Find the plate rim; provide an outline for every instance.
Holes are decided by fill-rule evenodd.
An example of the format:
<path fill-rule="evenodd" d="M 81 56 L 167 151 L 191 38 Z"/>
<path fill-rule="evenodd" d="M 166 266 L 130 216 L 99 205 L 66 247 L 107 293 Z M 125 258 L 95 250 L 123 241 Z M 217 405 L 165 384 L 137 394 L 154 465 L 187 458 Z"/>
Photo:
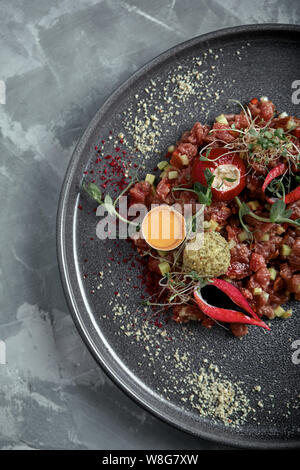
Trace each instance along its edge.
<path fill-rule="evenodd" d="M 227 39 L 241 33 L 270 33 L 275 32 L 300 33 L 300 25 L 280 23 L 265 23 L 263 24 L 251 24 L 225 28 L 199 35 L 178 44 L 163 52 L 143 65 L 126 80 L 118 86 L 114 90 L 99 108 L 76 143 L 65 174 L 59 198 L 56 222 L 56 243 L 59 272 L 62 285 L 67 304 L 77 329 L 86 346 L 98 364 L 120 389 L 140 406 L 164 422 L 193 436 L 212 441 L 221 444 L 233 447 L 239 447 L 251 449 L 290 449 L 300 447 L 300 439 L 293 439 L 289 441 L 275 440 L 277 439 L 258 441 L 252 438 L 248 439 L 238 434 L 231 435 L 223 433 L 221 436 L 202 430 L 193 431 L 177 420 L 172 420 L 170 416 L 161 410 L 155 409 L 133 390 L 130 386 L 130 381 L 125 383 L 116 370 L 112 370 L 110 366 L 100 352 L 95 346 L 90 334 L 82 318 L 71 287 L 70 269 L 67 265 L 66 252 L 65 227 L 67 202 L 74 174 L 82 153 L 80 147 L 89 140 L 99 121 L 105 114 L 113 102 L 125 90 L 151 69 L 177 53 L 192 47 L 197 44 L 202 44 L 217 39 Z"/>

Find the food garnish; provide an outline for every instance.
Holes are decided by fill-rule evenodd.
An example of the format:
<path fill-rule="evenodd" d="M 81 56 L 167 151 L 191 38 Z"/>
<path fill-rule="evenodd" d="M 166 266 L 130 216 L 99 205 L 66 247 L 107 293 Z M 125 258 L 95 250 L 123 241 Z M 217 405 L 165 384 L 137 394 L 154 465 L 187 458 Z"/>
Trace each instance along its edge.
<path fill-rule="evenodd" d="M 194 289 L 194 296 L 197 303 L 199 307 L 206 315 L 214 320 L 219 321 L 226 323 L 239 323 L 260 326 L 270 331 L 270 329 L 262 320 L 257 317 L 251 317 L 239 311 L 217 307 L 209 304 L 208 302 L 204 300 L 201 290 L 202 289 L 198 287 Z M 250 305 L 249 308 L 251 310 Z"/>
<path fill-rule="evenodd" d="M 207 186 L 205 175 L 205 170 L 209 169 L 214 177 L 211 187 L 212 193 L 216 201 L 227 201 L 232 199 L 239 194 L 245 188 L 246 182 L 246 170 L 244 162 L 239 156 L 234 153 L 228 153 L 228 150 L 224 148 L 213 148 L 210 152 L 208 157 L 204 161 L 200 159 L 195 161 L 192 171 L 192 177 L 195 182 L 200 182 L 202 185 Z"/>
<path fill-rule="evenodd" d="M 139 224 L 124 218 L 122 215 L 120 215 L 116 208 L 118 202 L 121 196 L 125 194 L 136 182 L 137 180 L 135 179 L 130 182 L 122 192 L 114 201 L 108 193 L 103 200 L 102 193 L 100 189 L 96 184 L 91 182 L 86 184 L 85 180 L 82 185 L 83 190 L 87 192 L 91 198 L 95 200 L 100 205 L 104 206 L 108 213 L 116 216 L 120 220 L 128 224 L 133 225 L 139 230 Z"/>
<path fill-rule="evenodd" d="M 220 276 L 226 273 L 230 264 L 230 252 L 229 245 L 225 238 L 220 233 L 212 231 L 210 232 L 198 233 L 195 238 L 187 242 L 183 254 L 183 265 L 185 269 L 197 272 L 202 277 Z"/>
<path fill-rule="evenodd" d="M 192 189 L 184 187 L 175 187 L 171 190 L 176 191 L 184 191 L 191 192 L 197 195 L 199 203 L 209 206 L 212 201 L 212 186 L 214 181 L 215 175 L 211 172 L 210 168 L 205 168 L 203 172 L 202 179 L 201 177 L 202 182 L 198 181 L 195 182 Z"/>

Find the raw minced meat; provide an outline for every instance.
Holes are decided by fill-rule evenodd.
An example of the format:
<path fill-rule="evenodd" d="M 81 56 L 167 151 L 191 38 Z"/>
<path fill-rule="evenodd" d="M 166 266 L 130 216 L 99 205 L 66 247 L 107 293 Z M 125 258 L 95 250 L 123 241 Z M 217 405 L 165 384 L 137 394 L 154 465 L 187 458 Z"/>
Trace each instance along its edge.
<path fill-rule="evenodd" d="M 294 165 L 294 172 L 299 171 L 300 137 L 300 119 L 291 116 L 275 117 L 275 105 L 267 99 L 252 99 L 248 106 L 251 116 L 245 114 L 243 110 L 238 114 L 225 114 L 211 126 L 196 122 L 190 131 L 184 133 L 167 157 L 186 155 L 189 163 L 178 166 L 170 165 L 163 172 L 163 176 L 155 188 L 146 183 L 138 183 L 129 190 L 131 203 L 144 203 L 150 208 L 152 203 L 181 204 L 192 203 L 194 211 L 198 196 L 188 190 L 193 188 L 192 167 L 206 145 L 211 149 L 226 148 L 231 149 L 241 132 L 249 130 L 251 118 L 256 124 L 256 131 L 246 134 L 249 142 L 248 149 L 247 171 L 244 188 L 240 196 L 242 202 L 255 204 L 254 210 L 257 217 L 261 219 L 268 218 L 273 201 L 270 195 L 262 189 L 264 181 L 271 170 L 284 161 L 284 152 L 274 157 L 272 153 L 272 141 L 276 145 L 281 145 L 280 140 L 282 135 L 289 139 L 289 150 L 293 163 L 298 159 L 298 167 Z M 244 220 L 252 233 L 252 238 L 248 240 L 238 215 L 239 208 L 235 199 L 227 201 L 213 198 L 212 203 L 205 207 L 204 218 L 207 224 L 212 222 L 215 235 L 221 237 L 230 248 L 227 267 L 214 275 L 221 275 L 238 287 L 258 316 L 272 318 L 276 315 L 276 309 L 291 298 L 300 300 L 300 228 L 288 223 L 265 222 L 246 214 Z M 193 303 L 174 307 L 173 319 L 179 323 L 197 319 L 210 328 L 214 322 L 205 316 Z M 300 219 L 300 197 L 286 206 L 292 220 Z M 241 336 L 247 333 L 247 326 L 233 323 L 230 327 L 234 335 Z M 158 260 L 150 256 L 148 270 L 159 275 Z M 251 158 L 258 145 L 262 146 L 262 154 L 266 155 L 266 160 Z M 260 130 L 268 126 L 269 135 L 260 137 Z M 169 173 L 177 171 L 177 178 L 169 178 Z M 173 190 L 180 185 L 182 191 Z M 258 136 L 253 144 L 255 132 Z M 245 154 L 240 153 L 241 157 L 245 158 Z"/>

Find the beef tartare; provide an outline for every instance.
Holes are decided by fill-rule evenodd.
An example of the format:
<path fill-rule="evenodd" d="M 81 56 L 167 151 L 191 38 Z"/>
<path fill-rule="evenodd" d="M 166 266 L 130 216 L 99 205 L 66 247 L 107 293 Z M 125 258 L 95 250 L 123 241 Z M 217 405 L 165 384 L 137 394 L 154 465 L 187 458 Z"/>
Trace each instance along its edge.
<path fill-rule="evenodd" d="M 177 143 L 169 146 L 164 160 L 158 163 L 155 174 L 147 174 L 144 180 L 130 183 L 122 194 L 128 193 L 130 205 L 143 204 L 149 212 L 155 204 L 162 207 L 156 214 L 157 220 L 164 220 L 171 206 L 184 207 L 189 204 L 192 210 L 183 238 L 178 235 L 168 243 L 156 243 L 144 236 L 154 220 L 148 212 L 146 230 L 145 226 L 126 220 L 136 228 L 135 246 L 146 262 L 145 281 L 150 295 L 147 304 L 160 309 L 173 309 L 173 321 L 180 323 L 196 320 L 209 329 L 216 323 L 226 323 L 236 337 L 247 334 L 249 324 L 270 329 L 263 319 L 290 318 L 293 310 L 282 307 L 289 299 L 300 301 L 300 119 L 284 112 L 278 114 L 273 103 L 266 97 L 252 99 L 246 107 L 239 103 L 241 111 L 237 114 L 222 114 L 218 116 L 212 126 L 196 122 L 190 131 L 185 132 Z M 108 212 L 119 216 L 114 203 L 108 195 L 102 201 L 102 194 L 94 183 L 84 187 L 95 200 L 107 207 Z M 199 203 L 204 214 L 203 230 L 193 237 L 186 236 L 193 231 L 199 214 Z M 180 219 L 172 211 L 172 227 L 180 228 Z M 215 305 L 217 297 L 221 298 L 221 303 Z"/>
<path fill-rule="evenodd" d="M 161 172 L 159 182 L 155 185 L 155 175 L 147 175 L 146 180 L 137 182 L 129 191 L 131 204 L 142 203 L 150 208 L 151 204 L 204 203 L 205 233 L 216 232 L 226 241 L 230 251 L 230 264 L 219 278 L 238 290 L 255 316 L 248 311 L 252 319 L 265 317 L 270 320 L 275 317 L 288 318 L 293 312 L 282 307 L 291 297 L 300 301 L 300 189 L 298 172 L 300 168 L 300 120 L 285 113 L 276 114 L 274 104 L 264 96 L 259 100 L 255 98 L 237 114 L 223 114 L 217 117 L 212 126 L 196 122 L 191 130 L 184 133 L 177 144 L 168 148 L 166 159 L 157 165 Z M 152 289 L 156 284 L 156 291 L 149 303 L 160 305 L 164 303 L 173 307 L 173 319 L 179 323 L 198 319 L 204 326 L 211 327 L 216 320 L 228 322 L 234 335 L 241 336 L 247 333 L 247 322 L 228 316 L 229 310 L 224 309 L 223 316 L 215 317 L 201 302 L 195 291 L 195 284 L 204 278 L 195 270 L 189 275 L 184 268 L 182 248 L 169 252 L 158 252 L 149 247 L 146 241 L 138 239 L 136 245 L 141 254 L 148 255 L 147 275 Z M 211 279 L 206 281 L 213 284 Z"/>

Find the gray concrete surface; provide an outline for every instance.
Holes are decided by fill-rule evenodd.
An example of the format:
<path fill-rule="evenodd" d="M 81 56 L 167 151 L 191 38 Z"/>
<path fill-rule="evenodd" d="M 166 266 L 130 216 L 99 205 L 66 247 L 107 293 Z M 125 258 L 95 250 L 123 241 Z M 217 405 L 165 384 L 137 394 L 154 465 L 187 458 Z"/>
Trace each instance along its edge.
<path fill-rule="evenodd" d="M 6 343 L 7 365 L 0 365 L 0 448 L 75 449 L 217 449 L 222 447 L 189 436 L 164 424 L 140 408 L 122 393 L 97 366 L 83 344 L 70 318 L 60 283 L 56 258 L 55 233 L 56 210 L 62 180 L 76 141 L 98 108 L 113 89 L 147 61 L 175 44 L 202 33 L 234 25 L 267 22 L 300 23 L 300 4 L 298 0 L 273 1 L 205 0 L 109 0 L 2 0 L 0 4 L 0 79 L 6 83 L 6 104 L 0 104 L 0 205 L 0 339 Z"/>

